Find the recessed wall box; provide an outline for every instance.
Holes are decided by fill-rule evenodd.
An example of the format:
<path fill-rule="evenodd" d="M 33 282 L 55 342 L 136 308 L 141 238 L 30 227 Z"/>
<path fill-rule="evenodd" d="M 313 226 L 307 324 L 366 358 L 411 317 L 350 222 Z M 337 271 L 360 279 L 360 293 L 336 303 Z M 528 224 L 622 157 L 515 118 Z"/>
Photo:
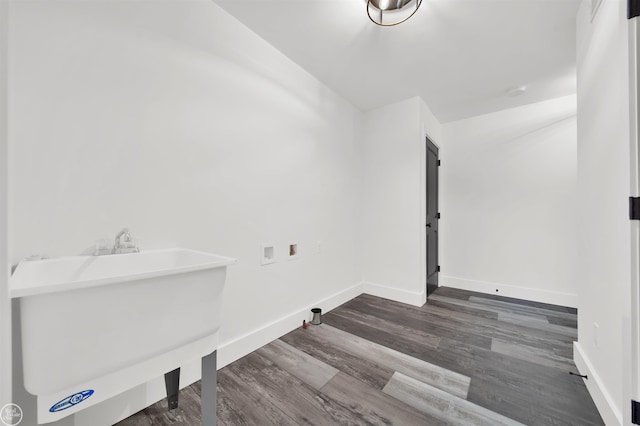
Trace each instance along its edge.
<path fill-rule="evenodd" d="M 261 247 L 261 265 L 265 265 L 270 264 L 275 262 L 275 248 L 274 244 L 263 244 Z"/>
<path fill-rule="evenodd" d="M 290 243 L 288 246 L 288 258 L 289 260 L 293 260 L 298 258 L 298 244 L 296 243 Z"/>

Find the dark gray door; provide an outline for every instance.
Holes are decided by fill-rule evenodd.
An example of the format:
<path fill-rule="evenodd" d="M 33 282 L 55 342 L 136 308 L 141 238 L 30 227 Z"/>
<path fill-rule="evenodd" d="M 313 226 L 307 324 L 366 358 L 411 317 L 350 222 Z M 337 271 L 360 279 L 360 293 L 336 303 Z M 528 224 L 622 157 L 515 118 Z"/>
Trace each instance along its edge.
<path fill-rule="evenodd" d="M 438 209 L 438 169 L 439 165 L 438 148 L 426 137 L 426 243 L 427 286 L 427 294 L 433 292 L 438 286 L 438 274 L 439 270 L 438 261 L 438 220 L 440 216 Z"/>

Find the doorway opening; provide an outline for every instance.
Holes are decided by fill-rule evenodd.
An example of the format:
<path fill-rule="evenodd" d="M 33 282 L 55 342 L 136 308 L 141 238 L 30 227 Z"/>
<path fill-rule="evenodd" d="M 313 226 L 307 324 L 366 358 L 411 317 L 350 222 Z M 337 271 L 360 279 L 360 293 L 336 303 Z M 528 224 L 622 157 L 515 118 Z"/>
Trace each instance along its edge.
<path fill-rule="evenodd" d="M 440 218 L 438 203 L 438 179 L 439 173 L 438 169 L 440 164 L 438 147 L 426 136 L 426 229 L 426 257 L 427 295 L 431 294 L 438 286 L 438 276 L 440 269 L 438 261 L 438 222 Z"/>

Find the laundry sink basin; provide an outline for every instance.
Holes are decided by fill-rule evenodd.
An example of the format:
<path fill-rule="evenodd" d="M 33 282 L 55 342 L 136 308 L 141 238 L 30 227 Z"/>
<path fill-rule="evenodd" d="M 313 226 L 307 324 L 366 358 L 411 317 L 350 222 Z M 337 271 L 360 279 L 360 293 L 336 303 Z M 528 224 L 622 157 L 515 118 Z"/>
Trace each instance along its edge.
<path fill-rule="evenodd" d="M 212 353 L 217 348 L 222 295 L 227 266 L 236 261 L 230 258 L 192 250 L 178 248 L 101 256 L 80 256 L 21 262 L 10 279 L 10 296 L 19 299 L 24 380 L 25 389 L 38 397 L 38 423 L 54 421 L 162 375 L 182 365 Z"/>

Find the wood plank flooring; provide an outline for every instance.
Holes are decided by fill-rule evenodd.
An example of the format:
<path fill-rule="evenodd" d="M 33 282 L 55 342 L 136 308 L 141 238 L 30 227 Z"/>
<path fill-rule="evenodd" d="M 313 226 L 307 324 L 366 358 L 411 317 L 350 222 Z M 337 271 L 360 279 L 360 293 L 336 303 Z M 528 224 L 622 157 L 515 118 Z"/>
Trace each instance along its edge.
<path fill-rule="evenodd" d="M 602 421 L 581 379 L 567 373 L 577 371 L 572 360 L 572 343 L 577 337 L 577 313 L 575 309 L 441 287 L 428 297 L 430 302 L 419 308 L 368 295 L 361 295 L 324 315 L 322 325 L 297 329 L 218 371 L 218 425 L 224 425 L 516 425 L 603 425 Z M 181 391 L 179 408 L 171 412 L 166 411 L 166 402 L 162 401 L 120 422 L 118 426 L 175 425 L 199 425 L 199 382 Z"/>

